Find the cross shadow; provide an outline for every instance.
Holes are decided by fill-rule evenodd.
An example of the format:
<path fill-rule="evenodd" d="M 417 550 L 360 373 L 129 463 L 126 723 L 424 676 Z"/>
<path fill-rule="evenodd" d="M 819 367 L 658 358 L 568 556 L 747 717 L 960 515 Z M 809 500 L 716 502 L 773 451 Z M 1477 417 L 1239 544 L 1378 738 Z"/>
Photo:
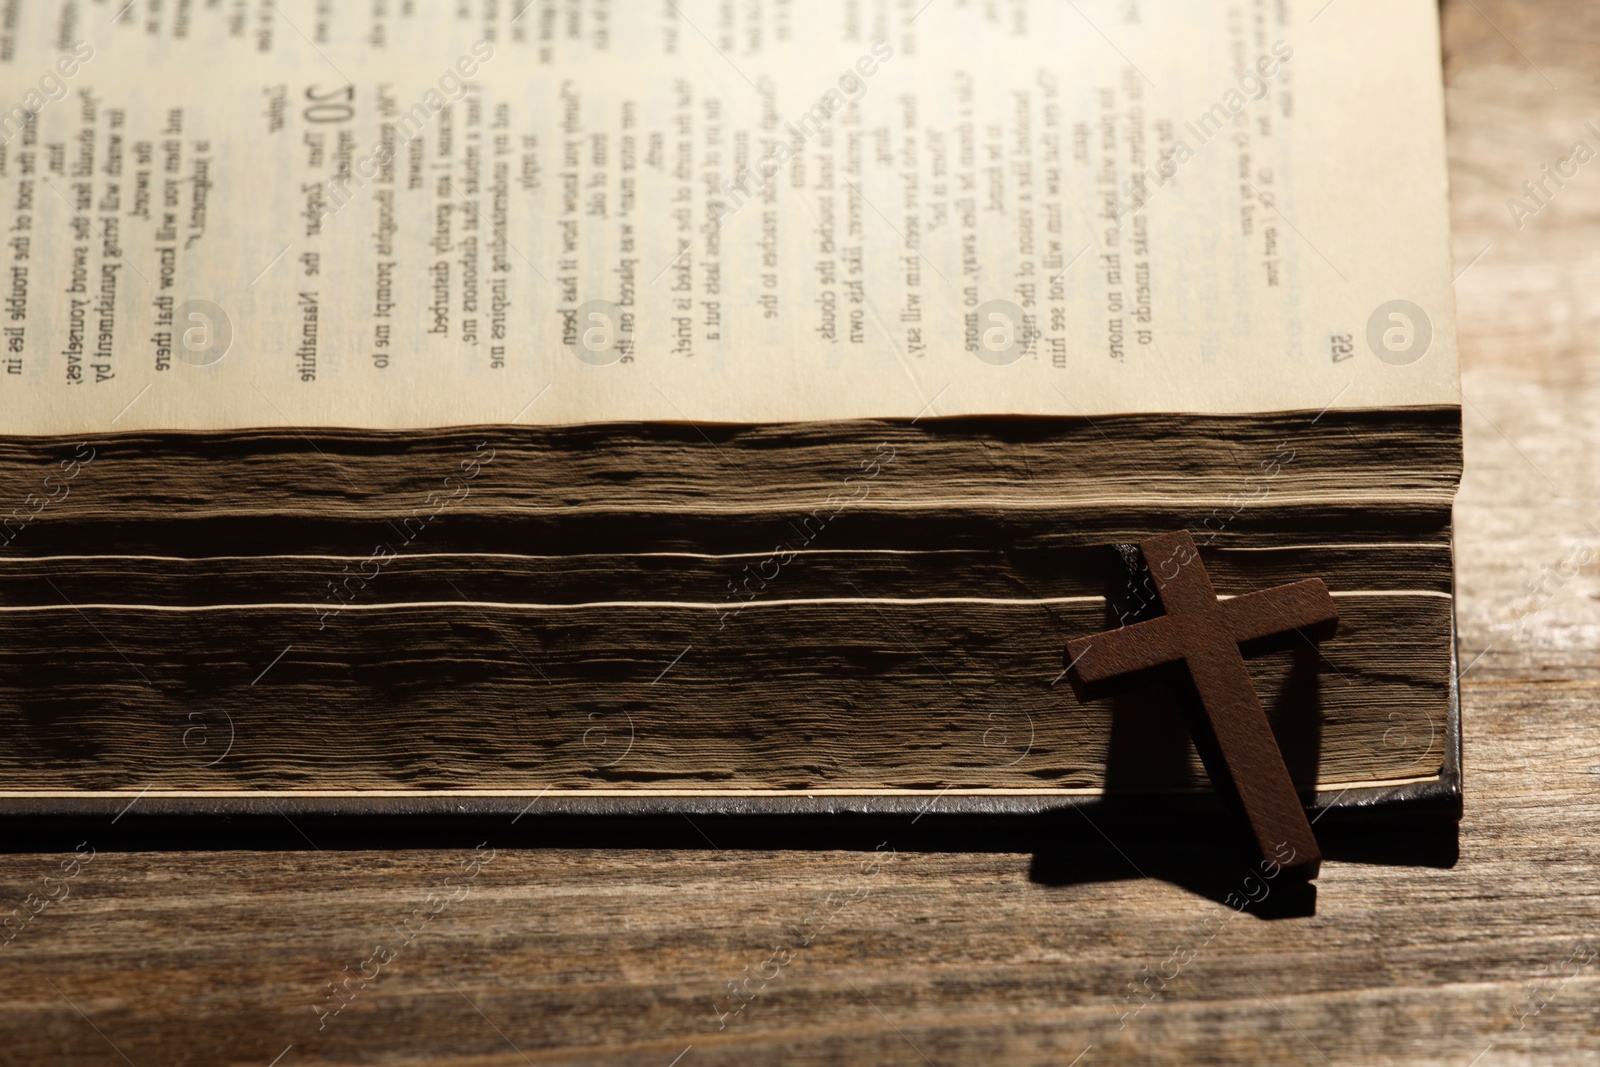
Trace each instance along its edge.
<path fill-rule="evenodd" d="M 1317 892 L 1315 883 L 1283 877 L 1254 856 L 1247 842 L 1216 827 L 1198 827 L 1178 838 L 1169 834 L 1132 831 L 1126 824 L 1114 825 L 1099 842 L 1079 841 L 1070 849 L 1051 848 L 1036 852 L 1030 868 L 1030 880 L 1043 886 L 1058 887 L 1158 878 L 1197 895 L 1262 919 L 1307 917 L 1315 914 Z"/>
<path fill-rule="evenodd" d="M 1263 920 L 1306 917 L 1316 914 L 1317 884 L 1277 877 L 1257 857 L 1244 831 L 1216 804 L 1213 819 L 1163 817 L 1158 809 L 1148 804 L 1140 814 L 1109 802 L 1089 826 L 1085 820 L 1084 832 L 1075 832 L 1035 851 L 1029 878 L 1040 885 L 1058 887 L 1153 878 L 1165 881 L 1220 904 L 1237 908 Z M 1383 819 L 1381 826 L 1348 817 L 1337 820 L 1332 814 L 1314 827 L 1325 861 L 1442 869 L 1452 868 L 1459 859 L 1459 826 L 1451 819 L 1422 817 L 1412 820 Z"/>

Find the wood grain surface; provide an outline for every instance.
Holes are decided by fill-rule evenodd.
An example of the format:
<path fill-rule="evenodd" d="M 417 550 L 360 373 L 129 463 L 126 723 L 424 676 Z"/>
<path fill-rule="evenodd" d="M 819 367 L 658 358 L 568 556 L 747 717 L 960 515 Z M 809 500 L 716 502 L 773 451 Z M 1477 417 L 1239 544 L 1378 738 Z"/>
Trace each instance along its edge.
<path fill-rule="evenodd" d="M 64 836 L 0 858 L 1 913 L 35 894 L 55 896 L 0 949 L 0 1062 L 20 1064 L 598 1064 L 693 1067 L 716 1064 L 1425 1063 L 1455 1067 L 1600 1062 L 1600 909 L 1595 823 L 1600 815 L 1600 549 L 1600 163 L 1589 164 L 1519 230 L 1505 200 L 1567 153 L 1600 113 L 1600 7 L 1580 0 L 1450 0 L 1444 5 L 1458 302 L 1465 390 L 1466 477 L 1456 510 L 1467 797 L 1456 862 L 1445 867 L 1419 836 L 1357 863 L 1330 849 L 1312 914 L 1239 913 L 1223 902 L 1230 892 L 1282 900 L 1276 884 L 1225 871 L 1208 883 L 1157 862 L 1136 840 L 1065 846 L 1056 857 L 1008 851 L 915 851 L 892 833 L 897 851 L 716 848 L 693 826 L 655 848 L 508 847 L 540 844 L 524 823 L 446 848 L 315 848 L 286 826 L 298 849 L 200 852 L 119 850 Z"/>

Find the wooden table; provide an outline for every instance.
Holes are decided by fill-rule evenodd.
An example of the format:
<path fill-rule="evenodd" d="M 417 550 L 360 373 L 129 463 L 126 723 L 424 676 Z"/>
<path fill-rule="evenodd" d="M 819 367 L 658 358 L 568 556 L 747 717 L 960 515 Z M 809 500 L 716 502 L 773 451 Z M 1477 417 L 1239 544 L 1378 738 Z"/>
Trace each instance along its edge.
<path fill-rule="evenodd" d="M 869 853 L 847 851 L 500 849 L 468 879 L 460 867 L 470 848 L 97 853 L 0 954 L 0 1062 L 23 1064 L 576 1064 L 1070 1064 L 1139 1063 L 1600 1063 L 1600 838 L 1600 731 L 1600 178 L 1594 161 L 1519 231 L 1504 201 L 1581 138 L 1600 148 L 1584 121 L 1600 119 L 1600 5 L 1572 0 L 1451 0 L 1444 7 L 1467 470 L 1457 509 L 1467 801 L 1455 866 L 1327 862 L 1314 916 L 1270 921 L 1236 913 L 1209 895 L 1102 863 L 1093 878 L 1058 877 L 1028 853 L 898 851 L 873 870 Z M 0 856 L 2 911 L 62 873 L 59 851 Z M 338 1015 L 324 985 L 344 967 L 354 975 Z"/>

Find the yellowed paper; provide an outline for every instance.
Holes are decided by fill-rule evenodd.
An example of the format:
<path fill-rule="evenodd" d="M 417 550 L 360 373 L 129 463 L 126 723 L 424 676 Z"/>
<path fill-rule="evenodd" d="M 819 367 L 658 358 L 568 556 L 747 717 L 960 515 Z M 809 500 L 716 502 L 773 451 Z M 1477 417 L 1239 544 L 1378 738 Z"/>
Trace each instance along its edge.
<path fill-rule="evenodd" d="M 848 0 L 520 0 L 448 3 L 57 3 L 23 0 L 0 32 L 0 223 L 6 231 L 0 433 L 29 434 L 283 426 L 389 428 L 627 420 L 735 422 L 1005 414 L 1073 416 L 1123 412 L 1238 412 L 1454 403 L 1458 401 L 1436 11 L 1428 0 L 1308 2 Z"/>

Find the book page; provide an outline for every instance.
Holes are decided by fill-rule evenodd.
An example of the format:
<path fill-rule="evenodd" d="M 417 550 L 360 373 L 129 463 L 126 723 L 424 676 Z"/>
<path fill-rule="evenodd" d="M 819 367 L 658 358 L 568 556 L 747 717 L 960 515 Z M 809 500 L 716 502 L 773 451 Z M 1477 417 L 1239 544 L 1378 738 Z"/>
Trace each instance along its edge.
<path fill-rule="evenodd" d="M 0 224 L 4 228 L 0 432 L 18 435 L 295 426 L 378 428 L 645 420 L 752 423 L 863 418 L 1307 410 L 1458 403 L 1436 7 L 1428 0 L 1239 0 L 1228 4 L 1177 0 L 484 0 L 472 3 L 136 0 L 15 1 L 0 24 Z"/>

